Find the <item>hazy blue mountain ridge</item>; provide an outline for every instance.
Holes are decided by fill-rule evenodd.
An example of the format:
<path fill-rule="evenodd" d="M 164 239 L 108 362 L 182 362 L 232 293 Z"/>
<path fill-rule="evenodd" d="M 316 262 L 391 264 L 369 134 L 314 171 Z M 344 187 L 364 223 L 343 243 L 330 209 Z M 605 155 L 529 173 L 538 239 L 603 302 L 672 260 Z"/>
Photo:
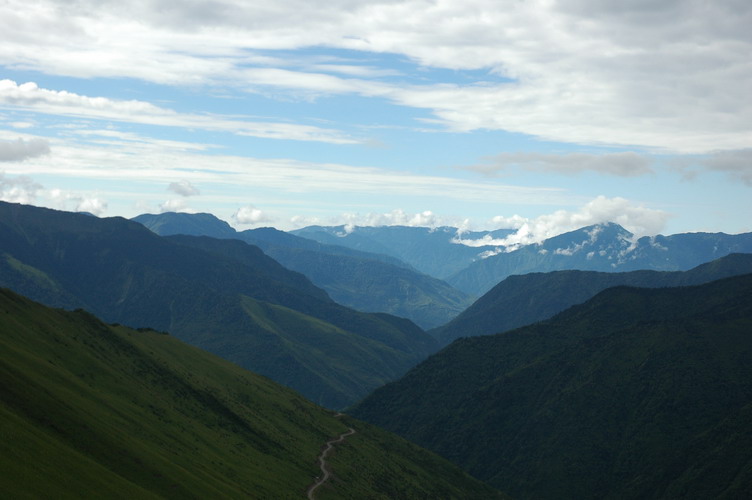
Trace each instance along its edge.
<path fill-rule="evenodd" d="M 450 284 L 467 293 L 481 295 L 510 275 L 571 269 L 611 272 L 629 271 L 646 269 L 664 271 L 674 271 L 687 270 L 704 263 L 732 253 L 752 253 L 752 233 L 729 235 L 722 233 L 689 233 L 667 236 L 644 237 L 637 239 L 629 232 L 617 224 L 609 223 L 586 227 L 550 238 L 538 244 L 527 245 L 510 252 L 500 249 L 498 254 L 477 260 L 466 268 L 446 279 Z"/>
<path fill-rule="evenodd" d="M 335 301 L 363 312 L 385 312 L 410 319 L 424 328 L 432 328 L 446 323 L 466 308 L 471 302 L 471 298 L 440 280 L 417 272 L 410 266 L 391 256 L 365 252 L 341 246 L 324 244 L 271 228 L 262 228 L 237 232 L 226 223 L 209 214 L 192 214 L 166 213 L 157 215 L 147 214 L 133 218 L 160 235 L 183 234 L 202 235 L 238 239 L 258 247 L 288 268 L 304 274 L 318 286 L 324 289 Z"/>
<path fill-rule="evenodd" d="M 443 346 L 460 337 L 495 334 L 547 319 L 571 306 L 584 302 L 603 290 L 621 285 L 656 288 L 696 285 L 735 275 L 752 273 L 752 254 L 731 254 L 687 271 L 651 271 L 607 272 L 570 270 L 509 276 L 446 325 L 429 331 Z"/>
<path fill-rule="evenodd" d="M 494 247 L 490 246 L 478 248 L 457 243 L 457 239 L 477 240 L 486 237 L 494 239 L 505 237 L 514 231 L 508 230 L 465 232 L 453 227 L 441 227 L 435 228 L 399 226 L 357 227 L 349 228 L 342 226 L 310 226 L 290 232 L 297 235 L 325 243 L 341 245 L 360 250 L 383 253 L 400 259 L 422 272 L 440 279 L 445 279 L 468 266 L 484 251 Z"/>

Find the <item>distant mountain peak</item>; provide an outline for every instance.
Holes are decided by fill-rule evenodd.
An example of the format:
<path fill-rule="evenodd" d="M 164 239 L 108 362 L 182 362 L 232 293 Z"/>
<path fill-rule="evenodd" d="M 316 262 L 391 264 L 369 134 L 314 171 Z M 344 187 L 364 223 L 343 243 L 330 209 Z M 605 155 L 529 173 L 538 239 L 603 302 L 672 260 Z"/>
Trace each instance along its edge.
<path fill-rule="evenodd" d="M 163 235 L 170 235 L 181 234 L 199 236 L 209 236 L 219 238 L 231 238 L 235 236 L 236 232 L 228 223 L 209 213 L 197 213 L 168 212 L 160 214 L 143 214 L 131 219 L 140 223 L 154 232 Z"/>

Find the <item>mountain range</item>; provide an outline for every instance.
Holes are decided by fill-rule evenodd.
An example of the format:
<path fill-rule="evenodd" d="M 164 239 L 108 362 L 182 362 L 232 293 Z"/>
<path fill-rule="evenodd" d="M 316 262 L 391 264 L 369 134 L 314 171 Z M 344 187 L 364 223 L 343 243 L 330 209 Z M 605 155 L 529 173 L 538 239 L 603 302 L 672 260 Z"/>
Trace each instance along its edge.
<path fill-rule="evenodd" d="M 404 377 L 379 389 L 350 410 L 353 415 L 397 433 L 444 456 L 490 484 L 501 486 L 515 498 L 547 499 L 646 498 L 746 498 L 752 487 L 752 273 L 689 287 L 655 288 L 613 287 L 599 293 L 585 303 L 570 308 L 548 320 L 500 334 L 459 339 L 408 372 Z"/>
<path fill-rule="evenodd" d="M 383 312 L 410 319 L 423 328 L 432 328 L 445 324 L 468 306 L 472 300 L 468 295 L 452 287 L 442 280 L 417 271 L 410 265 L 393 256 L 377 253 L 380 247 L 368 252 L 333 244 L 322 243 L 271 228 L 263 228 L 241 231 L 237 231 L 225 222 L 210 214 L 168 213 L 158 214 L 143 214 L 132 219 L 163 236 L 181 234 L 227 239 L 237 239 L 259 247 L 267 254 L 289 269 L 302 273 L 339 303 L 363 312 Z"/>
<path fill-rule="evenodd" d="M 423 272 L 444 280 L 455 288 L 474 297 L 480 297 L 510 275 L 573 269 L 607 272 L 618 272 L 646 269 L 664 271 L 680 271 L 689 269 L 731 253 L 752 253 L 752 233 L 733 235 L 721 233 L 685 233 L 668 236 L 661 235 L 638 238 L 614 222 L 585 227 L 549 238 L 539 243 L 509 246 L 495 244 L 513 232 L 509 230 L 482 232 L 463 232 L 456 228 L 446 227 L 433 229 L 392 226 L 378 227 L 333 227 L 311 226 L 292 233 L 322 242 L 387 254 L 398 258 Z"/>
<path fill-rule="evenodd" d="M 109 322 L 168 331 L 177 337 L 298 390 L 312 401 L 335 409 L 356 401 L 378 386 L 397 377 L 436 349 L 436 341 L 411 321 L 385 314 L 367 314 L 339 305 L 303 275 L 287 269 L 258 249 L 241 241 L 189 236 L 160 237 L 138 223 L 119 218 L 103 218 L 3 202 L 0 206 L 0 285 L 54 307 L 83 308 Z"/>
<path fill-rule="evenodd" d="M 105 324 L 84 310 L 66 311 L 44 307 L 5 289 L 0 290 L 0 490 L 2 498 L 218 498 L 305 499 L 307 489 L 321 473 L 317 459 L 325 443 L 351 429 L 356 432 L 339 444 L 326 466 L 335 476 L 316 490 L 316 499 L 381 498 L 507 498 L 439 457 L 378 428 L 319 407 L 293 391 L 158 331 Z"/>
<path fill-rule="evenodd" d="M 634 271 L 626 272 L 570 271 L 557 271 L 509 276 L 446 325 L 429 331 L 442 345 L 446 345 L 458 338 L 499 333 L 547 319 L 571 306 L 584 302 L 605 289 L 622 285 L 654 288 L 696 285 L 731 276 L 752 273 L 752 254 L 731 254 L 688 271 Z"/>
<path fill-rule="evenodd" d="M 399 226 L 379 226 L 375 227 L 363 226 L 309 226 L 304 228 L 291 231 L 292 234 L 323 243 L 392 256 L 406 263 L 424 273 L 444 280 L 461 271 L 478 259 L 481 252 L 494 248 L 491 246 L 473 247 L 458 243 L 462 240 L 502 239 L 515 231 L 505 229 L 492 231 L 462 231 L 457 228 L 448 226 L 435 228 Z"/>

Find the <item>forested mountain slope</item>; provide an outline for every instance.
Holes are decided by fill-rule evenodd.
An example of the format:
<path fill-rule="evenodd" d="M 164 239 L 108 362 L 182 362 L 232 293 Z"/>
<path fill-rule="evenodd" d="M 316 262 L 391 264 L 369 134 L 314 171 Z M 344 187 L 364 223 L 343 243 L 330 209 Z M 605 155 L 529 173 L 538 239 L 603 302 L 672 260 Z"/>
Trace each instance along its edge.
<path fill-rule="evenodd" d="M 379 389 L 351 410 L 355 416 L 393 431 L 454 461 L 477 477 L 504 488 L 515 498 L 559 499 L 616 498 L 745 498 L 752 488 L 752 275 L 743 275 L 692 287 L 647 289 L 627 287 L 610 288 L 544 322 L 495 335 L 460 339 L 419 365 L 400 380 Z"/>
<path fill-rule="evenodd" d="M 547 319 L 569 307 L 584 302 L 602 290 L 619 285 L 656 288 L 663 287 L 696 285 L 735 275 L 752 273 L 752 254 L 732 254 L 687 271 L 638 271 L 611 273 L 592 271 L 558 271 L 511 276 L 507 278 L 478 300 L 455 319 L 443 326 L 429 332 L 444 346 L 457 338 L 498 333 Z"/>

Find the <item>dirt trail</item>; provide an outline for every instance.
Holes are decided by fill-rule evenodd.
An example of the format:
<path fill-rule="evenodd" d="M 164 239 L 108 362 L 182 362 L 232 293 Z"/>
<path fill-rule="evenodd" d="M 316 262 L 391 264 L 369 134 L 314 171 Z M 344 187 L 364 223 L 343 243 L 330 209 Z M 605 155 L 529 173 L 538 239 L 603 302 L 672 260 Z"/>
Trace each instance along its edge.
<path fill-rule="evenodd" d="M 347 437 L 356 433 L 356 432 L 353 428 L 349 428 L 348 431 L 342 434 L 338 437 L 327 442 L 324 449 L 318 458 L 321 470 L 323 474 L 317 481 L 308 488 L 307 493 L 307 498 L 310 500 L 314 500 L 314 491 L 320 486 L 328 480 L 330 476 L 330 472 L 327 467 L 326 458 L 329 453 L 333 448 L 334 444 L 343 442 Z"/>

